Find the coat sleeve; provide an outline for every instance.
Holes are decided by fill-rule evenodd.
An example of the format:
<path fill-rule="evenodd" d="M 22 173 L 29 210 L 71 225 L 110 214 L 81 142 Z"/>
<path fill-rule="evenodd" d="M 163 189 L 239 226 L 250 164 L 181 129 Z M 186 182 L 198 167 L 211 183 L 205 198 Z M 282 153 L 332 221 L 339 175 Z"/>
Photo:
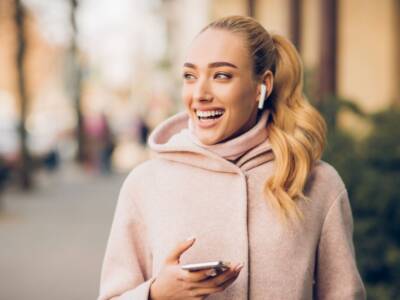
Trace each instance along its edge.
<path fill-rule="evenodd" d="M 351 209 L 346 189 L 343 190 L 330 207 L 327 214 L 323 225 L 318 249 L 315 282 L 315 289 L 316 299 L 330 300 L 331 299 L 339 299 L 348 300 L 346 299 L 362 300 L 366 299 L 366 292 L 355 261 L 355 252 L 353 242 L 353 221 Z"/>
<path fill-rule="evenodd" d="M 129 182 L 133 182 L 128 177 L 121 189 L 114 217 L 103 263 L 101 274 L 100 290 L 98 300 L 109 300 L 113 299 L 124 300 L 147 300 L 151 283 L 156 279 L 151 277 L 151 254 L 146 237 L 146 227 L 141 216 L 139 211 L 134 203 Z"/>

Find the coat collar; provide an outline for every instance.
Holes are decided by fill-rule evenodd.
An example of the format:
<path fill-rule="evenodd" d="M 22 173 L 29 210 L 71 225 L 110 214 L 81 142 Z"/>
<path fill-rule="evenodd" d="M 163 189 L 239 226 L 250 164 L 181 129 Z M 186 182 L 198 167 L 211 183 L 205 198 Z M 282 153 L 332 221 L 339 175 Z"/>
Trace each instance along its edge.
<path fill-rule="evenodd" d="M 198 145 L 191 139 L 188 127 L 188 116 L 186 112 L 181 112 L 166 120 L 154 129 L 148 140 L 148 144 L 151 150 L 155 152 L 157 156 L 173 161 L 182 163 L 196 167 L 217 172 L 234 173 L 240 173 L 251 169 L 259 165 L 274 159 L 271 145 L 268 138 L 263 142 L 247 152 L 234 163 L 229 161 L 213 152 Z"/>

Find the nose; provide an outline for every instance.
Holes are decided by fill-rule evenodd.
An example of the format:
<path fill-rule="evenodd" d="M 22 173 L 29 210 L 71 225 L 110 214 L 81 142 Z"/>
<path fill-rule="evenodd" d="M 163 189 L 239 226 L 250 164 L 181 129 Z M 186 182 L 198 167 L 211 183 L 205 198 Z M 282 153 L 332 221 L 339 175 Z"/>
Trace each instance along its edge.
<path fill-rule="evenodd" d="M 202 102 L 205 101 L 211 101 L 213 97 L 212 96 L 209 85 L 206 79 L 201 79 L 196 82 L 193 92 L 193 99 L 196 101 Z"/>

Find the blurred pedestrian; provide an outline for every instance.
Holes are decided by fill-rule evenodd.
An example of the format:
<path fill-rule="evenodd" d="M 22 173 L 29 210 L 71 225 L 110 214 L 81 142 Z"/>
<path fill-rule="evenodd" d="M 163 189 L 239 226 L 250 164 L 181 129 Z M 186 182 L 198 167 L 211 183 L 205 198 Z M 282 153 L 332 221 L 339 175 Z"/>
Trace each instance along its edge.
<path fill-rule="evenodd" d="M 206 27 L 193 41 L 184 65 L 182 97 L 186 110 L 170 118 L 156 128 L 149 137 L 149 145 L 158 155 L 135 168 L 127 178 L 121 190 L 104 261 L 99 299 L 153 299 L 230 299 L 365 299 L 365 290 L 356 265 L 352 235 L 353 225 L 351 209 L 344 183 L 334 168 L 320 159 L 324 147 L 326 126 L 322 117 L 310 104 L 302 93 L 302 64 L 294 46 L 283 36 L 270 34 L 253 18 L 234 16 L 217 20 Z M 227 268 L 183 269 L 183 264 L 225 261 Z"/>
<path fill-rule="evenodd" d="M 10 168 L 7 164 L 5 160 L 0 156 L 0 195 L 1 193 L 7 180 L 9 179 L 10 175 Z"/>
<path fill-rule="evenodd" d="M 115 146 L 114 141 L 114 137 L 108 122 L 107 117 L 104 113 L 95 113 L 93 112 L 86 115 L 84 119 L 84 124 L 85 140 L 84 151 L 85 163 L 88 170 L 107 174 L 111 172 L 111 157 Z"/>

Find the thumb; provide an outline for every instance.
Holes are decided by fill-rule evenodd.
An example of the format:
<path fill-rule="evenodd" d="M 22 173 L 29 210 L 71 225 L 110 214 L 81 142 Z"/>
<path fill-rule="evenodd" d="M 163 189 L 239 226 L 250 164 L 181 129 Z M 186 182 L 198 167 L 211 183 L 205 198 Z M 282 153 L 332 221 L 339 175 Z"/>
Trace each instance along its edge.
<path fill-rule="evenodd" d="M 166 263 L 175 264 L 179 264 L 180 256 L 194 244 L 196 238 L 192 237 L 183 242 L 179 243 L 170 253 L 166 260 Z"/>

